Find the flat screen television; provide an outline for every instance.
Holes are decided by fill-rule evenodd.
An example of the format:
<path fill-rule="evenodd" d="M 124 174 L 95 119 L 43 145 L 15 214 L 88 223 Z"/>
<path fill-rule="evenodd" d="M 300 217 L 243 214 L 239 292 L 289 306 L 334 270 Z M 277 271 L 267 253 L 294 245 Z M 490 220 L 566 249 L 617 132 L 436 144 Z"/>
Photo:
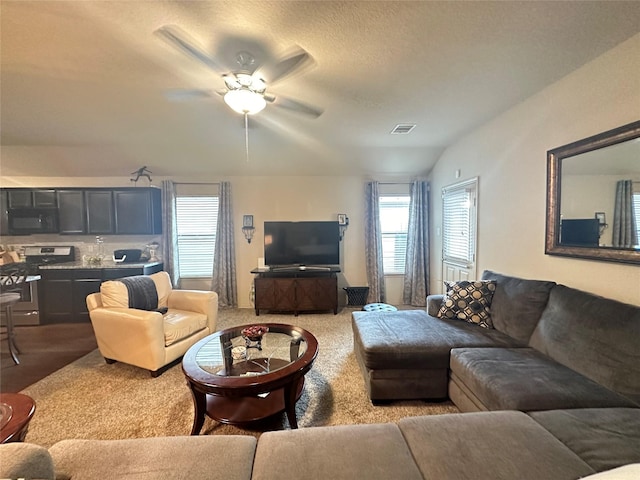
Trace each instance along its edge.
<path fill-rule="evenodd" d="M 309 221 L 291 222 L 283 221 L 279 222 L 267 221 L 264 225 L 264 234 L 265 264 L 270 267 L 285 266 L 322 266 L 339 265 L 340 261 L 339 254 L 339 227 L 337 221 Z"/>
<path fill-rule="evenodd" d="M 560 240 L 560 245 L 592 246 L 596 248 L 599 244 L 599 220 L 596 218 L 591 218 L 587 219 L 564 219 L 561 221 Z"/>

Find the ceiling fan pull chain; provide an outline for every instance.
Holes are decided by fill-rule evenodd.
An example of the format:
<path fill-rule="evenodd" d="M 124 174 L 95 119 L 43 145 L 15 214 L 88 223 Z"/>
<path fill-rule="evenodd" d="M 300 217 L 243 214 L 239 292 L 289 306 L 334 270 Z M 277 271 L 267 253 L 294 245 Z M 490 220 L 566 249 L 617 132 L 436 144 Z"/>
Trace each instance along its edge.
<path fill-rule="evenodd" d="M 245 111 L 244 117 L 245 123 L 245 139 L 246 157 L 246 161 L 248 164 L 249 160 L 249 148 L 248 127 L 248 115 Z"/>

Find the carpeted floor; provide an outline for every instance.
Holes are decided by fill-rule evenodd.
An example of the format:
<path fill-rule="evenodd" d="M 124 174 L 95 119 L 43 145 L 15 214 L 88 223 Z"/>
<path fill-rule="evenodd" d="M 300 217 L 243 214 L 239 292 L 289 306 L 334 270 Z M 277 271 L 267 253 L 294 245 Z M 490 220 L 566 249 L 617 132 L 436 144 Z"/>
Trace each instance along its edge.
<path fill-rule="evenodd" d="M 68 438 L 111 439 L 189 434 L 193 418 L 192 399 L 179 363 L 156 378 L 151 378 L 148 372 L 122 363 L 107 365 L 96 350 L 22 391 L 35 399 L 37 407 L 26 441 L 48 447 L 60 440 Z M 306 376 L 305 390 L 296 406 L 299 427 L 395 421 L 403 417 L 458 412 L 452 402 L 432 403 L 417 401 L 396 402 L 382 406 L 373 406 L 366 395 L 363 380 L 353 352 L 350 308 L 345 308 L 338 315 L 326 314 L 313 314 L 294 316 L 264 314 L 256 318 L 252 309 L 220 310 L 218 325 L 220 329 L 248 323 L 291 323 L 307 329 L 317 337 L 319 342 L 319 354 L 314 366 Z M 258 436 L 261 431 L 288 428 L 288 423 L 283 413 L 249 430 L 221 424 L 207 418 L 201 434 L 252 434 Z"/>

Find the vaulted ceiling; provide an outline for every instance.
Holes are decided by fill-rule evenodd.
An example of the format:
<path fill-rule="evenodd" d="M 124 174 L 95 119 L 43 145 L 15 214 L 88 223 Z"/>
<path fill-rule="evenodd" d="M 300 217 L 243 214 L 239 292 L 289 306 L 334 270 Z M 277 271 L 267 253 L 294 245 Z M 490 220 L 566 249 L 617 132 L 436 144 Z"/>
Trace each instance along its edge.
<path fill-rule="evenodd" d="M 121 176 L 145 165 L 157 176 L 300 175 L 426 175 L 441 152 L 454 140 L 640 32 L 640 2 L 594 1 L 423 1 L 419 2 L 309 1 L 55 1 L 1 0 L 1 59 L 0 68 L 1 174 L 12 176 Z M 260 65 L 272 65 L 293 47 L 301 47 L 313 57 L 314 64 L 267 87 L 269 92 L 322 108 L 322 116 L 314 118 L 278 107 L 278 99 L 249 120 L 247 159 L 243 117 L 229 109 L 215 92 L 225 87 L 221 75 L 153 34 L 162 25 L 175 25 L 228 72 L 236 69 L 236 53 L 248 50 Z M 409 135 L 390 135 L 394 126 L 403 122 L 417 125 Z M 175 95 L 181 89 L 206 89 L 212 96 Z"/>

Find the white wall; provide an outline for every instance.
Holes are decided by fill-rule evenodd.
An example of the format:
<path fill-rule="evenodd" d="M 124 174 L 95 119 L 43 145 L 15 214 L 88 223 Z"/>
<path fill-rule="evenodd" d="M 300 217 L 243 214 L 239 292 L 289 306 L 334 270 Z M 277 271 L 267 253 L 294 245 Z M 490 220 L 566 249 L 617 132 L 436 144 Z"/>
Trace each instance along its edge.
<path fill-rule="evenodd" d="M 439 193 L 442 187 L 456 182 L 455 171 L 459 168 L 462 174 L 460 180 L 479 176 L 478 275 L 486 269 L 526 278 L 553 280 L 573 287 L 640 306 L 640 267 L 628 265 L 544 255 L 546 188 L 546 151 L 640 119 L 640 38 L 639 34 L 462 138 L 443 153 L 430 175 L 432 190 L 432 233 L 441 227 L 441 201 Z M 441 256 L 441 237 L 434 234 L 431 253 L 431 290 L 440 292 L 442 279 Z"/>

